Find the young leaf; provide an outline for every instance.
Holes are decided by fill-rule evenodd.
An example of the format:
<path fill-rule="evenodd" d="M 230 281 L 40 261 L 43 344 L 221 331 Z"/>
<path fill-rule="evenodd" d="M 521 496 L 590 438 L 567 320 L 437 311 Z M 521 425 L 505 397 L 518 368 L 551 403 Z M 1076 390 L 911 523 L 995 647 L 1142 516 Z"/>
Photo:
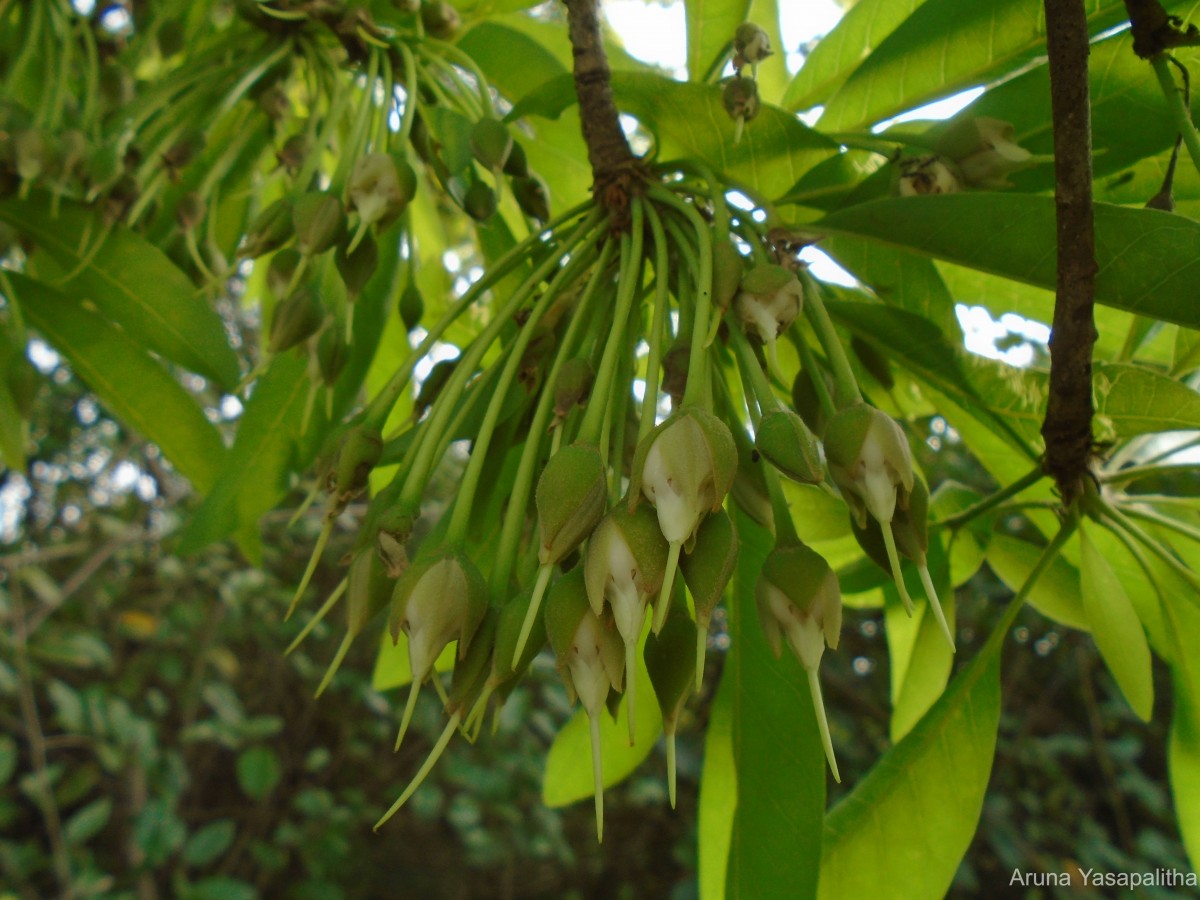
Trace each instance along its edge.
<path fill-rule="evenodd" d="M 35 280 L 11 271 L 4 274 L 14 291 L 17 304 L 31 325 L 70 362 L 72 367 L 120 421 L 160 447 L 167 458 L 187 477 L 200 493 L 207 493 L 222 472 L 226 451 L 220 436 L 205 416 L 194 398 L 124 330 L 118 329 L 71 298 Z"/>
<path fill-rule="evenodd" d="M 1082 524 L 1079 529 L 1081 550 L 1080 561 L 1081 590 L 1083 602 L 1095 641 L 1105 662 L 1129 704 L 1141 719 L 1149 722 L 1153 709 L 1153 688 L 1150 651 L 1143 628 L 1123 587 L 1106 558 L 1095 548 Z"/>

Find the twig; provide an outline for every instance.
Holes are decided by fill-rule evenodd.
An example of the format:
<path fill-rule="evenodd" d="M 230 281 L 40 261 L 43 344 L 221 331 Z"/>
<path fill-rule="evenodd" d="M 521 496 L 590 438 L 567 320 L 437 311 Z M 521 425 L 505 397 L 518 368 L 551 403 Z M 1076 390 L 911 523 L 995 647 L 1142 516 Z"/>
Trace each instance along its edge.
<path fill-rule="evenodd" d="M 1044 469 L 1056 482 L 1065 504 L 1080 496 L 1093 448 L 1092 425 L 1092 350 L 1097 336 L 1093 311 L 1095 270 L 1088 59 L 1089 50 L 1087 17 L 1082 0 L 1045 0 L 1055 153 L 1057 241 L 1057 272 L 1056 299 L 1050 343 L 1051 363 L 1049 400 L 1042 433 L 1046 443 Z"/>
<path fill-rule="evenodd" d="M 15 616 L 13 624 L 13 648 L 19 676 L 18 697 L 25 737 L 28 743 L 31 761 L 37 787 L 36 799 L 44 820 L 55 872 L 63 900 L 69 900 L 73 895 L 71 865 L 63 835 L 61 818 L 49 780 L 45 735 L 41 727 L 29 664 L 27 642 L 30 632 L 26 618 L 21 585 L 14 580 L 10 593 Z"/>
<path fill-rule="evenodd" d="M 628 226 L 628 202 L 631 193 L 639 189 L 642 176 L 640 164 L 630 148 L 621 127 L 611 88 L 611 75 L 603 44 L 598 12 L 599 0 L 564 0 L 568 11 L 569 36 L 572 47 L 574 84 L 579 102 L 583 134 L 594 179 L 593 194 L 613 216 L 615 229 L 622 230 Z"/>

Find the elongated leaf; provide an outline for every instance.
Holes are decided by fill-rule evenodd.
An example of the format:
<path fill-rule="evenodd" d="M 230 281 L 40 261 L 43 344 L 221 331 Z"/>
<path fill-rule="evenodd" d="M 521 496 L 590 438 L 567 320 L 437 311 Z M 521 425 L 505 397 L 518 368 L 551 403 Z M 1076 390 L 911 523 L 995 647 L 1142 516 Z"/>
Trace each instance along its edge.
<path fill-rule="evenodd" d="M 1096 424 L 1103 440 L 1106 434 L 1127 437 L 1152 432 L 1200 429 L 1200 394 L 1186 385 L 1161 373 L 1136 365 L 1107 363 L 1096 365 L 1094 380 L 1095 403 L 1097 412 Z"/>
<path fill-rule="evenodd" d="M 898 25 L 902 23 L 924 0 L 860 0 L 843 17 L 832 31 L 820 40 L 816 47 L 806 58 L 802 67 L 788 87 L 780 104 L 788 110 L 800 110 L 826 102 L 841 85 Z"/>
<path fill-rule="evenodd" d="M 864 127 L 938 98 L 984 83 L 996 76 L 1013 70 L 1045 51 L 1045 23 L 1042 5 L 1024 0 L 976 0 L 967 4 L 956 0 L 927 0 L 888 36 L 827 103 L 820 122 L 824 130 L 844 130 Z M 1098 32 L 1119 23 L 1124 14 L 1124 5 L 1116 0 L 1084 0 L 1091 32 Z"/>
<path fill-rule="evenodd" d="M 76 301 L 33 279 L 11 272 L 5 275 L 28 322 L 69 361 L 72 367 L 120 421 L 160 447 L 167 459 L 202 493 L 210 491 L 221 472 L 227 453 L 220 436 L 196 401 L 160 364 L 151 358 L 134 339 Z"/>
<path fill-rule="evenodd" d="M 1153 709 L 1153 688 L 1150 652 L 1144 631 L 1122 585 L 1104 556 L 1098 552 L 1087 536 L 1087 532 L 1082 523 L 1079 530 L 1081 547 L 1080 569 L 1082 598 L 1094 638 L 1102 656 L 1127 701 L 1140 718 L 1148 722 Z"/>
<path fill-rule="evenodd" d="M 51 216 L 47 201 L 37 195 L 27 202 L 11 198 L 0 201 L 0 218 L 30 237 L 39 249 L 44 250 L 68 279 L 54 286 L 66 295 L 92 301 L 104 315 L 122 326 L 138 343 L 230 390 L 238 382 L 238 359 L 228 343 L 222 321 L 198 294 L 190 281 L 158 249 L 127 229 L 118 227 L 110 233 L 96 252 L 92 253 L 93 244 L 105 231 L 99 214 L 65 201 L 57 217 Z"/>
<path fill-rule="evenodd" d="M 304 360 L 290 353 L 275 357 L 267 372 L 258 382 L 244 410 L 233 446 L 227 455 L 220 479 L 195 513 L 181 535 L 178 553 L 189 554 L 236 532 L 245 540 L 256 531 L 258 518 L 277 503 L 287 490 L 287 475 L 294 466 L 303 465 L 297 434 L 309 386 Z M 313 414 L 315 419 L 323 412 L 319 409 Z"/>
<path fill-rule="evenodd" d="M 888 304 L 903 308 L 922 316 L 936 325 L 950 339 L 956 343 L 961 342 L 962 333 L 956 316 L 954 300 L 931 260 L 917 254 L 872 242 L 848 237 L 834 236 L 822 242 L 821 247 Z"/>
<path fill-rule="evenodd" d="M 689 79 L 693 81 L 702 81 L 714 65 L 719 54 L 726 50 L 730 44 L 737 26 L 747 19 L 750 7 L 750 0 L 684 0 L 687 29 L 687 63 Z"/>
<path fill-rule="evenodd" d="M 27 424 L 20 414 L 15 401 L 6 383 L 0 380 L 0 463 L 14 470 L 23 471 L 26 466 L 25 444 L 27 437 Z"/>
<path fill-rule="evenodd" d="M 637 649 L 637 695 L 634 746 L 629 745 L 628 704 L 622 700 L 616 720 L 604 711 L 601 716 L 601 738 L 603 783 L 606 788 L 627 778 L 652 751 L 662 730 L 662 717 L 655 700 L 643 656 L 644 643 L 649 632 L 649 618 L 647 622 Z M 578 709 L 556 736 L 547 754 L 543 785 L 543 802 L 550 807 L 561 807 L 593 796 L 593 781 L 588 717 L 582 709 Z"/>
<path fill-rule="evenodd" d="M 1000 640 L 991 640 L 959 675 L 909 734 L 882 757 L 859 784 L 827 816 L 822 858 L 819 896 L 831 900 L 849 897 L 925 898 L 945 896 L 960 861 L 971 842 L 977 825 L 992 765 L 1000 711 Z"/>
<path fill-rule="evenodd" d="M 759 572 L 773 544 L 772 535 L 739 510 L 737 528 L 741 543 L 730 613 L 733 644 L 725 665 L 724 678 L 733 682 L 733 748 L 737 774 L 737 802 L 727 875 L 727 895 L 736 898 L 797 898 L 814 896 L 820 856 L 827 770 L 805 673 L 787 647 L 778 661 L 768 647 L 757 615 L 754 592 Z"/>
<path fill-rule="evenodd" d="M 1056 272 L 1054 200 L 1050 197 L 980 192 L 975 193 L 878 200 L 835 212 L 810 228 L 836 234 L 852 234 L 907 248 L 941 259 L 1053 290 Z M 1194 301 L 1196 279 L 1200 276 L 1200 222 L 1157 210 L 1095 204 L 1097 274 L 1095 295 L 1097 302 L 1193 328 L 1200 328 L 1200 307 Z"/>
<path fill-rule="evenodd" d="M 1028 594 L 1027 602 L 1041 613 L 1065 625 L 1085 631 L 1089 628 L 1088 619 L 1081 596 L 1079 571 L 1060 555 L 1043 574 Z M 997 532 L 991 536 L 986 557 L 988 564 L 1002 581 L 1012 590 L 1018 590 L 1033 569 L 1041 550 L 1037 545 Z"/>
<path fill-rule="evenodd" d="M 729 850 L 732 835 L 733 817 L 730 813 L 737 805 L 737 782 L 732 740 L 733 679 L 722 677 L 711 710 L 705 737 L 704 762 L 700 780 L 698 820 L 698 880 L 701 900 L 724 900 Z"/>

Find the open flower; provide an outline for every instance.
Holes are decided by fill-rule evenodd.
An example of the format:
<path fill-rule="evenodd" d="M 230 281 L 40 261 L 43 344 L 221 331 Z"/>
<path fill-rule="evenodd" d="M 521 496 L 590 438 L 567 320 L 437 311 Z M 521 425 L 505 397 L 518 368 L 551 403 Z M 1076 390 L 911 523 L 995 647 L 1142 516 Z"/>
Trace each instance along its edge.
<path fill-rule="evenodd" d="M 905 436 L 897 423 L 877 408 L 860 404 L 841 411 L 831 419 L 827 427 L 824 442 L 830 473 L 849 505 L 859 527 L 865 527 L 867 514 L 882 524 L 891 522 L 897 506 L 905 507 L 914 482 L 911 454 Z"/>
<path fill-rule="evenodd" d="M 1011 186 L 1007 179 L 1010 174 L 1029 165 L 1033 155 L 1013 141 L 1015 127 L 1008 122 L 986 117 L 973 117 L 954 124 L 938 140 L 937 149 L 945 156 L 955 161 L 962 179 L 968 187 L 991 189 Z"/>
<path fill-rule="evenodd" d="M 802 311 L 804 296 L 803 287 L 793 271 L 775 264 L 761 264 L 753 267 L 743 276 L 739 291 L 734 301 L 734 308 L 746 332 L 757 337 L 766 348 L 768 363 L 772 370 L 778 371 L 775 348 L 777 337 L 789 328 Z"/>

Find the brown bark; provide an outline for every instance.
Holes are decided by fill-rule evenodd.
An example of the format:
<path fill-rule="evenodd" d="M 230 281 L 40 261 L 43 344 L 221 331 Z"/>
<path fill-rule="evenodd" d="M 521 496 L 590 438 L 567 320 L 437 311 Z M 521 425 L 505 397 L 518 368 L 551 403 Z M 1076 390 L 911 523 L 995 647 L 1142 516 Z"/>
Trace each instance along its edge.
<path fill-rule="evenodd" d="M 1097 335 L 1093 314 L 1095 270 L 1089 87 L 1088 80 L 1088 29 L 1083 0 L 1045 0 L 1054 135 L 1057 227 L 1057 272 L 1056 299 L 1050 343 L 1051 361 L 1049 402 L 1042 432 L 1046 445 L 1044 469 L 1056 482 L 1064 502 L 1069 503 L 1081 493 L 1093 449 L 1092 352 Z"/>
<path fill-rule="evenodd" d="M 641 187 L 642 172 L 638 159 L 633 155 L 621 127 L 611 88 L 611 75 L 603 45 L 599 16 L 599 0 L 564 0 L 568 10 L 569 35 L 574 58 L 573 71 L 575 87 L 580 106 L 583 134 L 594 179 L 593 194 L 613 215 L 617 227 L 625 227 L 628 220 L 627 208 L 630 194 Z"/>

